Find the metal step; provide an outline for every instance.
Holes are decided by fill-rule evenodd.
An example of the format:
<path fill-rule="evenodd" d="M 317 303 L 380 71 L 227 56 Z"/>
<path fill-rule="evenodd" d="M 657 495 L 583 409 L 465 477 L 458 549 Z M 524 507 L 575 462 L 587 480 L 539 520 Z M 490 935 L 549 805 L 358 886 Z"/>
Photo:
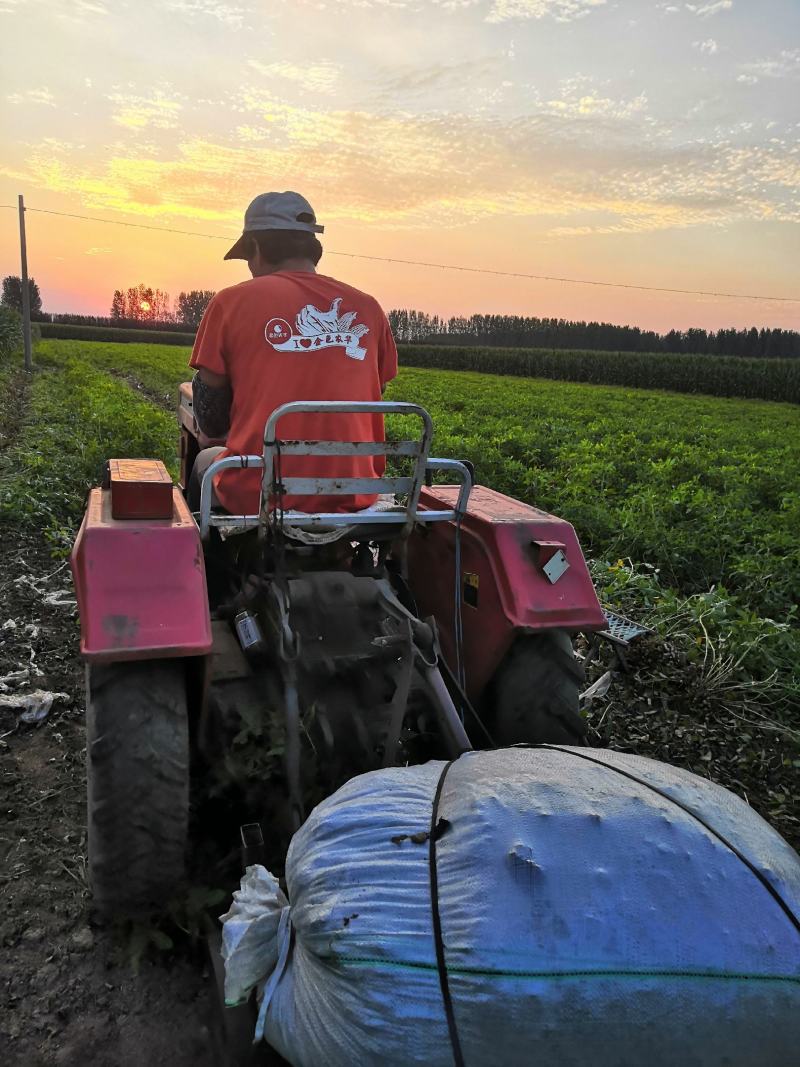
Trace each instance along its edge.
<path fill-rule="evenodd" d="M 650 628 L 641 625 L 615 613 L 603 608 L 603 612 L 608 624 L 607 630 L 599 631 L 599 636 L 627 648 L 633 640 L 647 633 L 653 632 Z"/>

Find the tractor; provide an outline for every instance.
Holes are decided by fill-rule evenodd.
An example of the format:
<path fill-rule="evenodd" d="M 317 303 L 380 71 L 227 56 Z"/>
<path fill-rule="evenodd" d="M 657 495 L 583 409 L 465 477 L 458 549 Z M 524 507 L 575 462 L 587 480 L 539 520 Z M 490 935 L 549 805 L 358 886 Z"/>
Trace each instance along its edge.
<path fill-rule="evenodd" d="M 430 457 L 433 423 L 425 409 L 412 403 L 296 402 L 275 409 L 266 424 L 262 454 L 227 456 L 214 462 L 203 476 L 199 510 L 191 512 L 184 494 L 199 447 L 189 383 L 180 387 L 181 479 L 176 486 L 161 461 L 110 459 L 103 486 L 92 490 L 71 558 L 81 620 L 81 651 L 86 663 L 89 870 L 94 909 L 107 918 L 148 914 L 162 907 L 180 889 L 202 817 L 203 788 L 220 762 L 234 768 L 243 737 L 270 752 L 272 773 L 236 807 L 218 802 L 214 816 L 232 835 L 241 821 L 260 825 L 272 850 L 281 853 L 313 804 L 353 776 L 370 769 L 454 757 L 473 747 L 546 742 L 581 744 L 586 731 L 578 707 L 584 671 L 572 648 L 575 633 L 601 631 L 607 626 L 574 530 L 566 521 L 477 484 L 467 463 Z M 282 419 L 296 412 L 342 414 L 355 411 L 398 417 L 394 424 L 416 428 L 384 441 L 296 440 L 280 437 Z M 359 455 L 386 457 L 387 473 L 373 479 L 285 476 L 281 470 L 287 456 L 331 457 Z M 260 509 L 254 514 L 230 515 L 214 505 L 213 476 L 236 466 L 262 470 Z M 284 496 L 377 494 L 377 503 L 366 510 L 322 513 L 283 509 Z"/>

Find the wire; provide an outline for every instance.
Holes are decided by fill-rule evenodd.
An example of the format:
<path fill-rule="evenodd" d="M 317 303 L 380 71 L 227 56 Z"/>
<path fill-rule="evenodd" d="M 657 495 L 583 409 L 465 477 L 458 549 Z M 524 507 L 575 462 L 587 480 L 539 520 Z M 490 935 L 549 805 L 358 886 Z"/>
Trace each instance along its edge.
<path fill-rule="evenodd" d="M 800 297 L 793 297 L 652 286 L 629 283 L 510 271 L 425 261 L 419 261 L 326 249 L 326 254 L 330 255 L 370 261 L 479 274 L 484 275 L 559 283 L 663 293 L 766 302 L 800 303 Z M 25 207 L 26 211 L 151 231 L 218 240 L 231 241 L 235 239 L 220 235 L 138 223 L 106 219 L 98 217 L 39 208 Z M 4 204 L 0 207 L 18 210 L 17 206 Z"/>
<path fill-rule="evenodd" d="M 565 277 L 506 271 L 457 265 L 400 259 L 326 250 L 327 254 L 391 263 L 450 270 L 488 275 L 571 284 L 586 285 L 665 293 L 760 301 L 800 302 L 800 297 L 787 297 L 723 292 L 650 286 L 627 283 Z"/>
<path fill-rule="evenodd" d="M 221 235 L 182 230 L 181 229 L 108 219 L 74 213 L 70 213 L 46 209 L 35 208 L 26 206 L 24 211 L 51 215 L 124 227 L 144 229 L 149 231 L 160 232 L 228 241 L 232 239 Z M 14 205 L 0 205 L 2 207 L 18 210 Z"/>

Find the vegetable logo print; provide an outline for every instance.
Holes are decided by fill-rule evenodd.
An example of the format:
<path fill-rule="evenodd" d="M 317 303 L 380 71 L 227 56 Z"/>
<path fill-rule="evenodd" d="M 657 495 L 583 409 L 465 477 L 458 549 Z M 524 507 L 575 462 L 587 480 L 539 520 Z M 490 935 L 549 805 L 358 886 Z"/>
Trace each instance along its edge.
<path fill-rule="evenodd" d="M 360 345 L 360 339 L 370 330 L 366 325 L 354 324 L 357 312 L 350 312 L 340 315 L 342 297 L 334 299 L 328 311 L 322 311 L 308 303 L 296 316 L 294 333 L 288 322 L 282 318 L 272 318 L 265 326 L 265 339 L 279 352 L 308 352 L 331 347 L 343 347 L 348 357 L 361 361 L 365 358 L 367 350 Z"/>

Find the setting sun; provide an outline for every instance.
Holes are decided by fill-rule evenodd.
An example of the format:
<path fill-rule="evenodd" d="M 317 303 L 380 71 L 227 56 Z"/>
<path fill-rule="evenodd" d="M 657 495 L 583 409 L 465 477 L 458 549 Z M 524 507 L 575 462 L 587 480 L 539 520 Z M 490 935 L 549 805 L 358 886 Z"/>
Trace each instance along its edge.
<path fill-rule="evenodd" d="M 146 312 L 151 310 L 151 305 L 148 301 L 142 300 L 139 306 L 142 311 Z"/>

